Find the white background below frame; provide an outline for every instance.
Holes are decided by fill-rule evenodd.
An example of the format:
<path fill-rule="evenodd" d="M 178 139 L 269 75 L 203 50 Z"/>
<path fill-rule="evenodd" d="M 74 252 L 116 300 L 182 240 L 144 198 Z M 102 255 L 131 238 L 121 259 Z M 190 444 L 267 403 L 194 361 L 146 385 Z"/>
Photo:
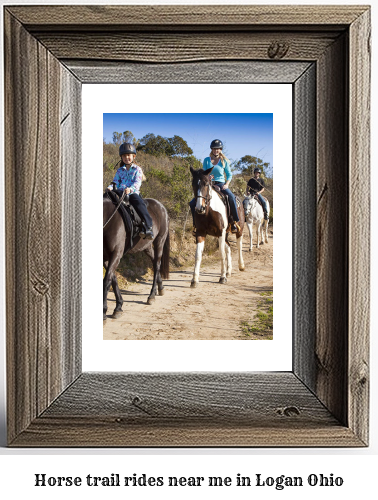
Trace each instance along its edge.
<path fill-rule="evenodd" d="M 105 85 L 85 84 L 83 88 L 83 257 L 83 371 L 173 372 L 194 371 L 292 371 L 292 196 L 291 189 L 292 167 L 292 84 L 241 84 L 235 93 L 235 84 L 156 84 L 148 86 L 148 94 L 144 85 Z M 214 113 L 212 102 L 222 102 L 222 113 L 273 113 L 273 138 L 274 178 L 276 185 L 274 219 L 274 328 L 273 341 L 261 341 L 239 342 L 230 340 L 132 341 L 103 341 L 102 298 L 102 203 L 93 204 L 96 197 L 101 201 L 103 162 L 103 113 L 177 113 Z M 127 109 L 123 107 L 126 95 L 132 95 L 133 99 L 127 99 Z M 125 123 L 124 130 L 132 130 L 132 123 Z M 197 290 L 199 294 L 207 293 L 204 287 Z M 228 285 L 232 293 L 232 278 Z"/>

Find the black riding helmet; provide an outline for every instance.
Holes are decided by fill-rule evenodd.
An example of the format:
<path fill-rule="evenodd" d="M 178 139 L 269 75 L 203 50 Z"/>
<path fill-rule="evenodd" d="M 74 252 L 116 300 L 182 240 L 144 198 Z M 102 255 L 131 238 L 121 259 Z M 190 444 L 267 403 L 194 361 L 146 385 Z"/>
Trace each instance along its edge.
<path fill-rule="evenodd" d="M 119 155 L 121 156 L 125 154 L 135 154 L 136 156 L 136 149 L 134 145 L 130 143 L 124 143 L 120 145 L 119 150 Z"/>
<path fill-rule="evenodd" d="M 210 149 L 223 149 L 223 144 L 221 140 L 217 139 L 216 139 L 212 141 L 210 145 Z"/>
<path fill-rule="evenodd" d="M 256 167 L 254 170 L 254 173 L 259 172 L 261 175 L 261 169 Z"/>

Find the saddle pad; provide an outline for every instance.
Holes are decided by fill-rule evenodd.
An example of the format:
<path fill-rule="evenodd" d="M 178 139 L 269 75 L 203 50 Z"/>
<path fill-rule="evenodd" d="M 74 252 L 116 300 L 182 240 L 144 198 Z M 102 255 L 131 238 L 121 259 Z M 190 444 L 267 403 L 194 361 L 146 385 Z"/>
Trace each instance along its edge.
<path fill-rule="evenodd" d="M 223 193 L 219 186 L 214 185 L 212 186 L 214 190 L 218 195 L 219 197 L 226 206 L 227 204 L 227 194 Z"/>
<path fill-rule="evenodd" d="M 123 220 L 125 226 L 127 237 L 126 239 L 124 253 L 127 253 L 133 246 L 133 241 L 136 236 L 138 236 L 141 229 L 142 223 L 141 219 L 135 210 L 130 203 L 126 205 L 122 202 L 118 208 L 118 210 Z M 114 205 L 118 206 L 120 199 L 117 194 L 112 191 L 108 191 L 104 196 L 108 196 Z"/>

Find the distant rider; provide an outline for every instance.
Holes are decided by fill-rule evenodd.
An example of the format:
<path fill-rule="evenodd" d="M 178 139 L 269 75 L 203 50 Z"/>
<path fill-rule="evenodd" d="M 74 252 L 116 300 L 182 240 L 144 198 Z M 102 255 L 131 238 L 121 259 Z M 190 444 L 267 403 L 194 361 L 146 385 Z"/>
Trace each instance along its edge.
<path fill-rule="evenodd" d="M 268 220 L 267 206 L 264 198 L 261 194 L 265 188 L 265 184 L 264 180 L 260 177 L 261 175 L 261 169 L 257 167 L 254 170 L 254 176 L 249 180 L 247 184 L 246 195 L 248 196 L 249 194 L 253 195 L 257 195 L 262 205 L 264 213 L 264 220 Z"/>
<path fill-rule="evenodd" d="M 129 202 L 132 205 L 143 222 L 144 227 L 140 234 L 142 238 L 153 239 L 153 222 L 144 201 L 139 194 L 143 177 L 143 173 L 141 168 L 133 162 L 136 156 L 136 149 L 134 145 L 130 143 L 122 143 L 119 149 L 119 154 L 121 157 L 121 167 L 118 169 L 112 182 L 116 184 L 115 192 L 121 197 L 124 191 L 129 195 Z M 107 189 L 112 190 L 113 188 L 111 183 Z"/>

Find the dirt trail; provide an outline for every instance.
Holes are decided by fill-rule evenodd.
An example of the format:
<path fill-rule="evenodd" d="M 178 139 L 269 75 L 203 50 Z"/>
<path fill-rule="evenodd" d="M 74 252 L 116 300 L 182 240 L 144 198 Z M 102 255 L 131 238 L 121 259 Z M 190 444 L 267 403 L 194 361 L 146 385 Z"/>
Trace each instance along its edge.
<path fill-rule="evenodd" d="M 252 252 L 248 252 L 249 242 L 248 231 L 246 227 L 243 239 L 243 256 L 245 263 L 245 271 L 239 272 L 237 262 L 237 254 L 235 236 L 230 237 L 233 272 L 226 285 L 219 284 L 220 270 L 220 263 L 219 259 L 201 265 L 200 282 L 197 288 L 189 288 L 194 267 L 171 272 L 169 280 L 164 282 L 166 295 L 156 297 L 155 303 L 149 307 L 146 303 L 152 284 L 151 280 L 134 284 L 127 290 L 122 290 L 124 302 L 123 307 L 124 313 L 121 318 L 115 319 L 108 317 L 103 330 L 103 340 L 208 340 L 212 339 L 229 340 L 245 340 L 249 338 L 242 332 L 240 324 L 243 320 L 251 320 L 260 292 L 273 291 L 273 233 L 269 230 L 269 244 L 261 245 L 259 249 L 254 248 Z M 108 302 L 108 315 L 112 314 L 115 306 L 114 294 L 109 293 Z"/>

